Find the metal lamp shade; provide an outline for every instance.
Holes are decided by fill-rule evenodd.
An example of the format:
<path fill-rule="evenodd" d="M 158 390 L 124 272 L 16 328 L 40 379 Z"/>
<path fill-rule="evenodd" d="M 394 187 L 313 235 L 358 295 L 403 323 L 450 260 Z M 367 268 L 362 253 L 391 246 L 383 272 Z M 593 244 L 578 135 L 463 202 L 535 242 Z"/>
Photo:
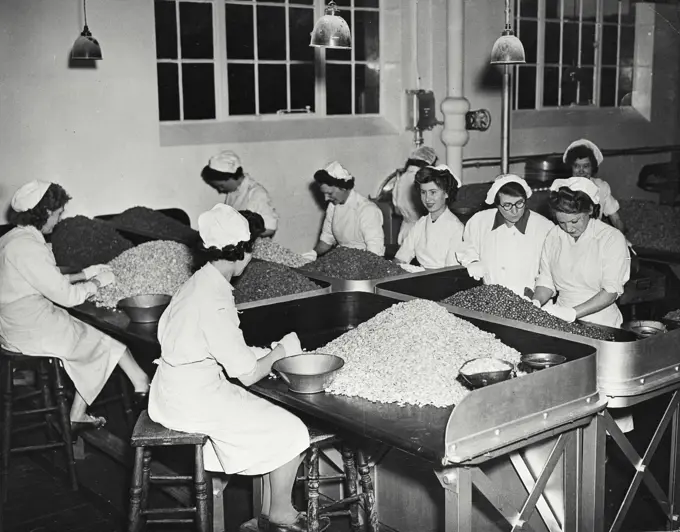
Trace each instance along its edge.
<path fill-rule="evenodd" d="M 71 55 L 71 59 L 77 59 L 102 60 L 102 53 L 101 48 L 97 40 L 91 34 L 86 26 L 82 33 L 76 40 L 72 48 Z"/>
<path fill-rule="evenodd" d="M 346 21 L 341 16 L 325 14 L 317 21 L 311 34 L 310 46 L 337 49 L 351 49 L 351 35 L 349 27 Z"/>
<path fill-rule="evenodd" d="M 511 29 L 510 32 L 504 32 L 496 41 L 493 46 L 491 54 L 491 64 L 507 65 L 516 64 L 525 64 L 525 52 L 520 39 L 513 35 Z"/>

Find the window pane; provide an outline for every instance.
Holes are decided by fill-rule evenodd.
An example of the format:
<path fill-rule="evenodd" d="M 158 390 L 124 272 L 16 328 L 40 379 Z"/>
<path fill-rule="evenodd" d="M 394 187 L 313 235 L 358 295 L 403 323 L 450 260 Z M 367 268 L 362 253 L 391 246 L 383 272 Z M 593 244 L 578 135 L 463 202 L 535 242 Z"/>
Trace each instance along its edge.
<path fill-rule="evenodd" d="M 215 119 L 214 64 L 185 64 L 182 65 L 182 79 L 184 103 L 184 119 L 190 120 L 207 119 Z"/>
<path fill-rule="evenodd" d="M 159 1 L 154 3 L 155 15 L 156 52 L 159 59 L 177 59 L 177 35 L 175 2 Z"/>
<path fill-rule="evenodd" d="M 576 23 L 564 23 L 563 46 L 563 56 L 562 63 L 568 65 L 576 65 L 578 60 L 579 44 L 579 38 L 578 31 L 579 25 Z"/>
<path fill-rule="evenodd" d="M 610 25 L 603 25 L 602 48 L 602 65 L 617 65 L 617 49 L 618 27 Z"/>
<path fill-rule="evenodd" d="M 310 37 L 314 24 L 314 13 L 313 9 L 296 8 L 291 8 L 289 12 L 289 25 L 290 57 L 291 60 L 303 60 L 314 61 L 314 55 L 313 48 L 309 46 L 310 41 Z"/>
<path fill-rule="evenodd" d="M 619 69 L 619 88 L 617 98 L 619 106 L 628 106 L 632 105 L 633 79 L 633 67 L 628 67 Z"/>
<path fill-rule="evenodd" d="M 563 67 L 562 71 L 561 90 L 561 99 L 560 106 L 569 106 L 576 103 L 577 101 L 578 71 L 573 67 Z"/>
<path fill-rule="evenodd" d="M 618 23 L 619 0 L 603 0 L 603 21 L 608 22 Z"/>
<path fill-rule="evenodd" d="M 352 78 L 350 65 L 334 64 L 328 64 L 326 68 L 326 85 L 327 107 L 327 114 L 331 115 L 344 114 L 351 114 L 352 109 L 351 94 L 351 88 Z"/>
<path fill-rule="evenodd" d="M 597 8 L 597 0 L 582 0 L 582 21 L 596 22 Z"/>
<path fill-rule="evenodd" d="M 525 49 L 526 63 L 536 63 L 537 59 L 537 21 L 531 20 L 521 20 L 519 27 L 519 37 Z"/>
<path fill-rule="evenodd" d="M 594 65 L 595 61 L 595 25 L 587 24 L 582 25 L 582 46 L 581 65 Z"/>
<path fill-rule="evenodd" d="M 593 87 L 594 79 L 594 69 L 591 67 L 583 67 L 578 70 L 577 77 L 579 90 L 578 105 L 593 105 L 594 101 Z"/>
<path fill-rule="evenodd" d="M 157 67 L 159 106 L 159 116 L 161 121 L 176 120 L 180 120 L 179 103 L 179 92 L 178 69 L 177 64 L 171 63 L 159 63 Z"/>
<path fill-rule="evenodd" d="M 517 109 L 535 109 L 535 104 L 536 72 L 536 67 L 532 66 L 524 66 L 522 65 L 517 68 L 517 81 L 518 85 L 517 104 Z"/>
<path fill-rule="evenodd" d="M 615 106 L 616 100 L 616 69 L 612 68 L 602 68 L 600 74 L 601 79 L 600 94 L 600 107 L 610 107 Z"/>
<path fill-rule="evenodd" d="M 621 29 L 620 58 L 620 65 L 627 66 L 632 66 L 634 57 L 635 31 L 635 27 L 630 27 L 622 26 Z"/>
<path fill-rule="evenodd" d="M 225 8 L 226 12 L 226 35 L 227 59 L 254 59 L 253 15 L 253 7 L 249 6 L 230 4 L 226 4 Z"/>
<path fill-rule="evenodd" d="M 212 13 L 212 4 L 207 4 L 180 2 L 180 23 L 181 45 L 182 57 L 186 59 L 213 59 L 213 52 Z"/>
<path fill-rule="evenodd" d="M 309 105 L 311 111 L 315 111 L 315 79 L 314 66 L 311 64 L 295 64 L 290 66 L 291 90 L 291 109 L 302 109 Z"/>
<path fill-rule="evenodd" d="M 520 7 L 519 16 L 522 17 L 533 17 L 533 18 L 537 17 L 538 11 L 538 0 L 520 0 Z M 548 2 L 551 0 L 547 0 Z"/>
<path fill-rule="evenodd" d="M 563 13 L 564 19 L 572 21 L 578 21 L 579 19 L 580 0 L 563 0 L 563 6 L 564 4 Z"/>
<path fill-rule="evenodd" d="M 555 64 L 559 63 L 560 45 L 560 27 L 559 23 L 546 22 L 545 27 L 545 41 L 544 60 L 546 64 Z"/>
<path fill-rule="evenodd" d="M 255 94 L 254 71 L 254 65 L 244 64 L 228 64 L 228 71 L 229 103 L 229 115 L 250 115 L 255 114 Z"/>
<path fill-rule="evenodd" d="M 561 0 L 545 0 L 546 8 L 546 18 L 558 19 L 560 14 L 559 1 Z"/>
<path fill-rule="evenodd" d="M 544 67 L 544 74 L 543 99 L 543 106 L 548 107 L 556 107 L 558 104 L 558 98 L 559 76 L 557 67 Z"/>
<path fill-rule="evenodd" d="M 351 1 L 349 0 L 335 0 L 335 3 L 339 6 L 343 6 L 348 7 L 351 5 Z M 347 18 L 349 18 L 349 14 L 347 10 L 344 10 L 341 12 L 346 13 L 347 13 Z"/>
<path fill-rule="evenodd" d="M 326 60 L 343 60 L 347 61 L 351 60 L 351 50 L 336 49 L 332 49 L 326 48 Z M 351 14 L 349 10 L 343 11 L 341 15 L 347 23 L 349 27 L 351 32 L 353 33 L 351 18 Z M 353 34 L 353 38 L 356 39 L 356 38 Z"/>
<path fill-rule="evenodd" d="M 379 1 L 377 0 L 355 0 L 355 7 L 375 7 L 375 8 L 379 7 Z"/>
<path fill-rule="evenodd" d="M 258 53 L 259 59 L 275 59 L 282 60 L 286 58 L 285 11 L 283 7 L 265 6 L 258 6 L 257 11 Z"/>
<path fill-rule="evenodd" d="M 273 114 L 280 110 L 287 110 L 287 90 L 286 65 L 259 65 L 259 84 L 260 114 Z"/>
<path fill-rule="evenodd" d="M 355 53 L 355 60 L 360 61 L 377 61 L 379 58 L 379 16 L 378 12 L 357 10 L 354 15 L 355 17 L 355 29 L 353 33 Z"/>
<path fill-rule="evenodd" d="M 355 68 L 355 114 L 375 114 L 379 113 L 379 70 L 375 67 L 368 65 L 362 65 L 358 64 Z"/>
<path fill-rule="evenodd" d="M 311 5 L 314 5 L 314 0 L 291 0 L 291 4 Z"/>

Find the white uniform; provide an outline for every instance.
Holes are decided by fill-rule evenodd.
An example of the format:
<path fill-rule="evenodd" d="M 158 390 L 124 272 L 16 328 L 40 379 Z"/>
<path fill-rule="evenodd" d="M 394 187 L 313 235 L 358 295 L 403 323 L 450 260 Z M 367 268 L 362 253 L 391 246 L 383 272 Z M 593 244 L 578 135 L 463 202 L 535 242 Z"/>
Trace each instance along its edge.
<path fill-rule="evenodd" d="M 619 211 L 620 207 L 619 203 L 612 195 L 610 185 L 605 181 L 599 178 L 590 178 L 593 183 L 599 188 L 599 196 L 601 209 L 599 218 L 611 216 L 613 214 Z"/>
<path fill-rule="evenodd" d="M 557 304 L 572 308 L 585 302 L 603 290 L 621 295 L 630 274 L 630 257 L 624 236 L 621 232 L 598 220 L 591 219 L 582 235 L 576 240 L 557 226 L 547 235 L 541 259 L 540 271 L 536 286 L 543 286 L 559 292 Z M 612 327 L 619 327 L 622 322 L 622 315 L 614 303 L 601 311 L 582 318 L 582 320 Z"/>
<path fill-rule="evenodd" d="M 493 208 L 476 213 L 466 224 L 464 234 L 464 249 L 456 255 L 461 264 L 466 267 L 472 262 L 481 261 L 486 269 L 485 284 L 498 284 L 506 287 L 519 295 L 524 295 L 524 288 L 533 289 L 539 269 L 541 253 L 546 236 L 555 224 L 539 214 L 527 209 L 524 216 L 515 225 L 508 227 L 497 209 Z"/>
<path fill-rule="evenodd" d="M 30 226 L 23 226 L 11 230 L 0 239 L 0 342 L 8 350 L 28 355 L 53 356 L 62 360 L 66 371 L 80 394 L 89 405 L 98 395 L 126 349 L 124 345 L 94 328 L 73 317 L 61 307 L 72 307 L 80 304 L 96 292 L 96 286 L 89 282 L 71 285 L 66 276 L 61 274 L 41 232 Z"/>
<path fill-rule="evenodd" d="M 392 202 L 398 215 L 402 216 L 402 221 L 398 237 L 398 244 L 402 245 L 409 232 L 423 215 L 425 211 L 419 198 L 415 185 L 415 175 L 420 168 L 415 166 L 411 166 L 404 172 L 397 175 L 392 192 Z"/>
<path fill-rule="evenodd" d="M 415 256 L 422 267 L 428 269 L 434 269 L 455 266 L 459 264 L 455 254 L 462 249 L 464 225 L 447 207 L 436 221 L 432 220 L 431 214 L 421 217 L 407 236 L 394 258 L 409 264 Z"/>
<path fill-rule="evenodd" d="M 278 223 L 278 215 L 273 207 L 268 193 L 264 187 L 246 174 L 242 182 L 236 190 L 227 194 L 224 203 L 232 207 L 237 210 L 248 210 L 260 214 L 264 221 L 266 230 L 276 231 Z"/>
<path fill-rule="evenodd" d="M 321 241 L 331 246 L 335 245 L 368 251 L 381 256 L 385 254 L 383 223 L 382 214 L 378 206 L 363 196 L 351 190 L 345 203 L 337 205 L 330 203 L 328 204 L 320 238 Z"/>
<path fill-rule="evenodd" d="M 149 416 L 155 421 L 173 430 L 204 433 L 210 437 L 210 441 L 204 448 L 206 469 L 231 474 L 259 475 L 273 471 L 303 452 L 309 445 L 309 435 L 306 427 L 296 416 L 264 399 L 260 398 L 226 378 L 236 379 L 253 371 L 258 360 L 269 351 L 247 346 L 243 337 L 232 293 L 232 287 L 213 265 L 208 264 L 192 276 L 175 295 L 159 322 L 158 336 L 162 352 L 158 369 L 152 381 L 149 400 Z"/>

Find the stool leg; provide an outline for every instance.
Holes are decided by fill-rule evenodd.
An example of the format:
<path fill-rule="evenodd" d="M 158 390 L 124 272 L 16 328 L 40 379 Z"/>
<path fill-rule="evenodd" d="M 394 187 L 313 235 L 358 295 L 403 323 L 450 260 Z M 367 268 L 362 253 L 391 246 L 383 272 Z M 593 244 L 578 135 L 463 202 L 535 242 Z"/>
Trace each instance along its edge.
<path fill-rule="evenodd" d="M 0 372 L 2 375 L 2 380 L 1 384 L 2 390 L 2 417 L 3 421 L 2 434 L 2 458 L 0 464 L 0 504 L 7 501 L 9 464 L 11 444 L 12 418 L 12 399 L 13 387 L 12 360 L 6 357 L 1 362 Z"/>
<path fill-rule="evenodd" d="M 38 384 L 42 392 L 43 403 L 45 408 L 50 408 L 54 407 L 54 403 L 51 391 L 49 375 L 49 359 L 40 359 L 38 365 Z M 46 427 L 46 435 L 49 442 L 57 441 L 57 435 L 54 426 L 54 417 L 52 412 L 46 412 L 44 416 Z"/>
<path fill-rule="evenodd" d="M 132 400 L 130 394 L 130 388 L 128 384 L 126 375 L 122 371 L 118 371 L 118 384 L 125 416 L 129 427 L 133 428 L 136 421 Z"/>
<path fill-rule="evenodd" d="M 151 450 L 145 447 L 143 457 L 142 479 L 141 506 L 141 510 L 143 511 L 147 509 L 148 505 L 148 498 L 151 482 L 150 483 L 151 467 L 151 461 L 152 455 Z"/>
<path fill-rule="evenodd" d="M 142 519 L 141 506 L 142 495 L 145 488 L 143 482 L 143 467 L 145 452 L 145 447 L 136 447 L 135 452 L 134 465 L 132 479 L 132 484 L 130 490 L 130 503 L 128 525 L 128 532 L 141 532 L 143 523 Z"/>
<path fill-rule="evenodd" d="M 367 517 L 367 526 L 368 532 L 378 532 L 378 514 L 375 505 L 375 497 L 373 483 L 370 474 L 370 468 L 364 451 L 360 449 L 357 452 L 359 476 L 362 489 L 364 509 Z"/>
<path fill-rule="evenodd" d="M 318 532 L 319 528 L 318 516 L 319 502 L 319 451 L 318 446 L 314 444 L 310 446 L 308 453 L 308 474 L 307 479 L 308 497 L 307 516 L 309 532 Z"/>
<path fill-rule="evenodd" d="M 354 456 L 354 450 L 347 445 L 343 445 L 342 450 L 343 464 L 346 478 L 345 481 L 347 494 L 346 497 L 352 497 L 357 495 L 357 473 Z M 357 532 L 360 530 L 361 526 L 359 518 L 359 509 L 357 503 L 350 504 L 350 524 L 352 532 Z"/>
<path fill-rule="evenodd" d="M 54 386 L 61 427 L 65 445 L 66 463 L 72 489 L 76 491 L 78 487 L 71 432 L 71 426 L 64 385 L 64 380 L 62 370 L 62 362 L 58 359 L 52 359 L 48 362 L 53 366 Z"/>
<path fill-rule="evenodd" d="M 211 532 L 211 521 L 209 513 L 206 473 L 204 468 L 203 449 L 203 444 L 195 446 L 195 471 L 194 475 L 196 506 L 196 527 L 198 532 Z"/>

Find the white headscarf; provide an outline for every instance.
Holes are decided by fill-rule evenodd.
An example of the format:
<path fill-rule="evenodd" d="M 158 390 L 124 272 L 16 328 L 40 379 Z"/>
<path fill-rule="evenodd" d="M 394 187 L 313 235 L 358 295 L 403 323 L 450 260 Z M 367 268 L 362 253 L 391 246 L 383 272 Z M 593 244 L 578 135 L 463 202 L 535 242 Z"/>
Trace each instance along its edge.
<path fill-rule="evenodd" d="M 209 211 L 202 213 L 198 218 L 198 222 L 199 234 L 206 248 L 214 247 L 221 249 L 229 245 L 235 245 L 240 242 L 250 240 L 251 235 L 247 219 L 232 207 L 221 203 L 216 205 Z"/>
<path fill-rule="evenodd" d="M 563 187 L 566 187 L 573 191 L 581 191 L 587 194 L 593 202 L 596 205 L 600 203 L 599 192 L 599 188 L 590 179 L 582 177 L 571 177 L 567 179 L 556 179 L 552 184 L 550 188 L 551 191 L 556 191 Z"/>
<path fill-rule="evenodd" d="M 592 142 L 586 139 L 580 139 L 571 143 L 565 151 L 563 155 L 563 162 L 566 163 L 567 161 L 567 156 L 569 151 L 576 147 L 582 146 L 588 148 L 593 154 L 598 164 L 601 165 L 603 161 L 603 155 L 600 149 Z"/>
<path fill-rule="evenodd" d="M 210 158 L 208 167 L 220 172 L 234 174 L 242 165 L 240 159 L 233 151 L 223 151 L 218 154 Z"/>
<path fill-rule="evenodd" d="M 35 207 L 43 197 L 52 183 L 48 182 L 33 180 L 19 188 L 12 197 L 11 204 L 12 209 L 17 212 L 25 212 Z"/>
<path fill-rule="evenodd" d="M 523 188 L 526 194 L 527 198 L 531 197 L 532 191 L 524 179 L 514 174 L 502 174 L 497 177 L 488 192 L 485 201 L 487 204 L 492 205 L 495 201 L 497 193 L 504 185 L 512 182 L 520 184 Z"/>
<path fill-rule="evenodd" d="M 441 165 L 433 166 L 427 166 L 427 168 L 431 168 L 435 170 L 442 171 L 446 171 L 450 173 L 453 177 L 456 182 L 459 189 L 462 185 L 461 181 L 452 171 L 446 164 L 439 164 Z"/>
<path fill-rule="evenodd" d="M 347 181 L 352 181 L 353 177 L 339 162 L 333 161 L 327 165 L 324 169 L 330 176 L 336 179 Z"/>

